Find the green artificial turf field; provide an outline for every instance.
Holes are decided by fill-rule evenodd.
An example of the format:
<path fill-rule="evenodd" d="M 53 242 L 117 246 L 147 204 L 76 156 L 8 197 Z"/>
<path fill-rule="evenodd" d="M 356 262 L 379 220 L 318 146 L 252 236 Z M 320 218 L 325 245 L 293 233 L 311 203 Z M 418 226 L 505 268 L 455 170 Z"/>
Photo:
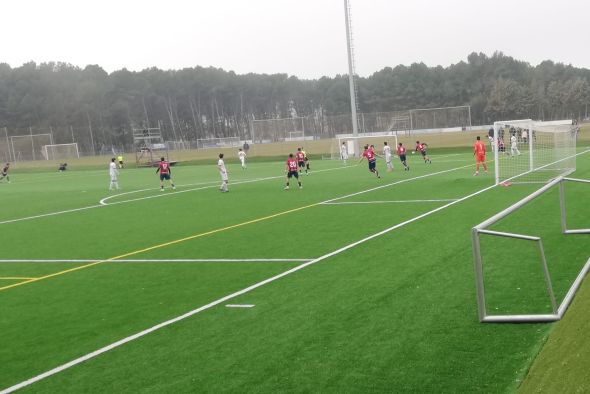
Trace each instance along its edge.
<path fill-rule="evenodd" d="M 343 166 L 339 161 L 312 161 L 312 175 L 302 177 L 303 189 L 284 190 L 283 162 L 253 162 L 244 170 L 230 160 L 230 193 L 220 193 L 216 164 L 173 167 L 177 189 L 160 192 L 154 169 L 122 169 L 119 179 L 122 190 L 108 192 L 108 170 L 75 169 L 58 173 L 13 170 L 10 184 L 0 183 L 2 246 L 0 269 L 0 391 L 48 372 L 53 373 L 25 387 L 27 392 L 515 392 L 551 329 L 549 324 L 480 324 L 477 315 L 470 228 L 541 187 L 535 184 L 493 188 L 493 175 L 473 176 L 473 155 L 467 150 L 432 152 L 432 165 L 425 164 L 416 156 L 409 156 L 410 171 L 402 171 L 397 161 L 395 172 L 387 173 L 380 159 L 381 180 L 368 173 L 365 164 Z M 549 306 L 538 257 L 528 243 L 487 238 L 482 243 L 489 310 L 493 313 L 546 313 Z M 542 236 L 557 296 L 560 301 L 590 254 L 588 235 L 565 236 L 560 233 L 557 193 L 554 189 L 494 226 L 495 230 Z M 590 186 L 567 184 L 568 221 L 572 227 L 585 227 L 589 221 Z M 590 154 L 578 155 L 576 177 L 590 179 Z"/>

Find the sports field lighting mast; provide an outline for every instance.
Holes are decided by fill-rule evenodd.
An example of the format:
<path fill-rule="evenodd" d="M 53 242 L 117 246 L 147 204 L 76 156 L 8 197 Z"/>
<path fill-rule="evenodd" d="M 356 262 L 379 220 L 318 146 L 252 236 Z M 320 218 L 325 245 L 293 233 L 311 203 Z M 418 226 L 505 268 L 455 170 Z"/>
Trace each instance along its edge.
<path fill-rule="evenodd" d="M 355 72 L 354 61 L 353 46 L 351 22 L 349 0 L 344 0 L 347 43 L 349 78 L 349 82 L 351 106 L 352 121 L 353 127 L 354 155 L 358 157 L 359 155 L 358 136 L 357 104 L 356 97 L 356 91 L 354 78 Z"/>

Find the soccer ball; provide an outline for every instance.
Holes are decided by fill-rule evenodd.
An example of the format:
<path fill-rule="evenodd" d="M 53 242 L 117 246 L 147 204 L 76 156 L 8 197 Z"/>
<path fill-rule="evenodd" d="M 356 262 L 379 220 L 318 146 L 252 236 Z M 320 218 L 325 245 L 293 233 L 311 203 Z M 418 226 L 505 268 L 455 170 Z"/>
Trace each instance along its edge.
<path fill-rule="evenodd" d="M 415 151 L 412 151 L 412 154 L 415 154 Z"/>

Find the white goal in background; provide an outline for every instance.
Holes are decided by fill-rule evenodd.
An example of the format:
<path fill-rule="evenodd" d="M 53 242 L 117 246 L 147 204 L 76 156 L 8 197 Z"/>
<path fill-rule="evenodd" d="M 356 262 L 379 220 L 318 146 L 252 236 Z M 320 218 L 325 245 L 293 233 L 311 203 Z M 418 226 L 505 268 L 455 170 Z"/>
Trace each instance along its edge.
<path fill-rule="evenodd" d="M 77 143 L 70 143 L 68 144 L 56 144 L 44 145 L 41 150 L 42 156 L 47 160 L 62 160 L 72 158 L 79 158 L 79 152 Z"/>
<path fill-rule="evenodd" d="M 381 155 L 385 141 L 391 148 L 392 154 L 395 154 L 397 148 L 398 140 L 397 132 L 387 132 L 385 133 L 360 134 L 356 137 L 349 135 L 337 135 L 332 144 L 330 159 L 337 160 L 341 160 L 341 149 L 343 143 L 345 144 L 349 158 L 359 157 L 362 152 L 364 145 L 369 144 L 375 145 L 375 151 Z M 358 146 L 360 152 L 355 152 L 355 146 Z"/>
<path fill-rule="evenodd" d="M 34 134 L 10 136 L 10 145 L 13 155 L 14 162 L 22 161 L 43 159 L 42 152 L 42 146 L 49 144 L 53 144 L 52 134 L 44 133 L 42 134 Z"/>
<path fill-rule="evenodd" d="M 215 138 L 199 139 L 192 141 L 192 145 L 198 149 L 219 148 L 240 147 L 241 145 L 239 137 L 225 137 L 221 138 Z"/>
<path fill-rule="evenodd" d="M 576 170 L 576 135 L 571 120 L 550 122 L 536 122 L 529 119 L 524 120 L 501 121 L 494 123 L 494 139 L 495 147 L 494 152 L 496 184 L 509 181 L 513 183 L 545 183 L 559 176 L 565 176 Z"/>

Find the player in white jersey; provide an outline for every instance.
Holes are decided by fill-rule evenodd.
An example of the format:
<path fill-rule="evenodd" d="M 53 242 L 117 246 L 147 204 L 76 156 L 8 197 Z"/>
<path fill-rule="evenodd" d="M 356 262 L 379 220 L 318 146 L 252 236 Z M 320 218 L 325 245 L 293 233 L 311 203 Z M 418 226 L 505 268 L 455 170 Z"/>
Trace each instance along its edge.
<path fill-rule="evenodd" d="M 246 163 L 245 165 L 246 156 L 247 156 L 245 152 L 240 148 L 238 152 L 238 157 L 241 163 L 241 165 L 242 169 L 246 169 Z"/>
<path fill-rule="evenodd" d="M 118 177 L 119 173 L 117 169 L 116 159 L 112 157 L 109 167 L 110 183 L 109 190 L 117 189 L 118 190 L 119 189 L 118 182 Z"/>
<path fill-rule="evenodd" d="M 513 156 L 517 155 L 521 155 L 521 153 L 518 149 L 517 144 L 517 137 L 514 135 L 512 135 L 510 141 L 511 139 L 511 155 Z"/>
<path fill-rule="evenodd" d="M 493 136 L 489 135 L 488 134 L 488 138 L 491 148 L 492 153 L 495 149 L 494 139 Z"/>
<path fill-rule="evenodd" d="M 222 181 L 222 183 L 220 187 L 220 191 L 223 192 L 228 192 L 228 181 L 229 181 L 228 177 L 228 173 L 223 159 L 224 155 L 225 154 L 221 153 L 219 155 L 219 159 L 217 164 L 220 174 Z"/>
<path fill-rule="evenodd" d="M 383 151 L 383 155 L 385 158 L 386 163 L 387 167 L 387 171 L 389 172 L 393 171 L 394 167 L 392 163 L 392 155 L 391 148 L 386 141 L 385 143 L 384 141 Z"/>
<path fill-rule="evenodd" d="M 340 147 L 340 157 L 343 162 L 343 164 L 347 164 L 348 156 L 349 158 L 346 142 L 342 142 L 342 144 Z"/>

